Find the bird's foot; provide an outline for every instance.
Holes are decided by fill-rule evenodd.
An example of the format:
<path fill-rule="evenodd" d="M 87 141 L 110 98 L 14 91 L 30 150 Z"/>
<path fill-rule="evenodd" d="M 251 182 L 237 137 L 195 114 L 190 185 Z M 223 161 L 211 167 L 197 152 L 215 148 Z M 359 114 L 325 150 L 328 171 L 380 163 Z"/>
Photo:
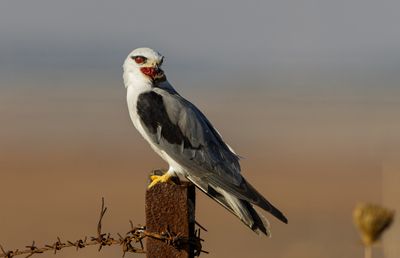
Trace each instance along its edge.
<path fill-rule="evenodd" d="M 162 175 L 151 175 L 150 178 L 151 182 L 148 186 L 148 189 L 152 188 L 154 186 L 159 183 L 166 183 L 166 182 L 170 183 L 174 183 L 173 177 L 174 178 L 175 178 L 174 176 L 167 172 Z"/>

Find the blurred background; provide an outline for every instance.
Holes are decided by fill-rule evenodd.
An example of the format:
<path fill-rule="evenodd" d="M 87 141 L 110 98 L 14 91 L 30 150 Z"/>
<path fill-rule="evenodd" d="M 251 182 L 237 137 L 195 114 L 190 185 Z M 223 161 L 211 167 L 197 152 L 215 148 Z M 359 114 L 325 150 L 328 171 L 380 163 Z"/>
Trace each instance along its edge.
<path fill-rule="evenodd" d="M 196 219 L 210 231 L 205 234 L 204 248 L 212 253 L 205 257 L 272 257 L 276 258 L 363 257 L 363 248 L 352 222 L 352 208 L 362 200 L 399 208 L 400 160 L 400 30 L 399 1 L 346 0 L 330 1 L 301 0 L 269 1 L 125 1 L 62 1 L 38 0 L 33 1 L 1 1 L 0 7 L 0 243 L 7 249 L 21 248 L 35 240 L 37 244 L 49 243 L 59 236 L 64 240 L 95 234 L 101 197 L 105 197 L 109 210 L 104 221 L 104 231 L 126 233 L 131 218 L 135 224 L 144 224 L 144 198 L 148 171 L 167 166 L 149 147 L 132 126 L 126 107 L 121 64 L 132 49 L 144 46 L 155 48 L 165 56 L 164 69 L 169 80 L 181 94 L 193 102 L 204 112 L 223 135 L 225 140 L 242 156 L 243 173 L 253 185 L 289 217 L 289 225 L 283 225 L 270 216 L 273 237 L 268 239 L 255 235 L 230 214 L 199 192 Z M 63 250 L 58 257 L 120 257 L 122 251 L 114 246 L 99 253 L 94 249 Z M 374 248 L 374 257 L 384 257 L 385 243 Z M 388 243 L 396 244 L 399 231 L 387 233 Z M 48 258 L 54 254 L 40 255 Z"/>

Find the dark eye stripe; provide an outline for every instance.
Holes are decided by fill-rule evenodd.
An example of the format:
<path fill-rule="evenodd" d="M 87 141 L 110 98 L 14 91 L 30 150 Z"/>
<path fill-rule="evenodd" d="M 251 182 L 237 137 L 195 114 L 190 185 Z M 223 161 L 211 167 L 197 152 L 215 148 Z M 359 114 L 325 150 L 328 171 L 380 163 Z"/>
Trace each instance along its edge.
<path fill-rule="evenodd" d="M 147 60 L 147 58 L 143 56 L 131 56 L 131 57 L 136 63 L 141 64 L 146 62 Z"/>

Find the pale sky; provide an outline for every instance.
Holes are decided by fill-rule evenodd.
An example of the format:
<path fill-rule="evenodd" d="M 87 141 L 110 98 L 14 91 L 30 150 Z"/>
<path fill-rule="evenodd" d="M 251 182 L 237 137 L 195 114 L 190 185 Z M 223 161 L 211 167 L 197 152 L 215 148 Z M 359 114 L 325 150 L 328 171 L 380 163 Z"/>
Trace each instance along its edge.
<path fill-rule="evenodd" d="M 355 69 L 398 70 L 400 63 L 400 1 L 344 0 L 327 1 L 311 0 L 235 1 L 224 0 L 218 1 L 120 1 L 72 0 L 66 1 L 37 0 L 33 1 L 0 1 L 0 66 L 13 70 L 28 66 L 37 67 L 45 66 L 54 69 L 68 67 L 108 68 L 117 70 L 125 57 L 134 47 L 147 46 L 155 48 L 171 60 L 171 66 L 182 67 L 206 67 L 211 70 L 217 68 L 259 70 L 302 67 L 334 69 Z"/>

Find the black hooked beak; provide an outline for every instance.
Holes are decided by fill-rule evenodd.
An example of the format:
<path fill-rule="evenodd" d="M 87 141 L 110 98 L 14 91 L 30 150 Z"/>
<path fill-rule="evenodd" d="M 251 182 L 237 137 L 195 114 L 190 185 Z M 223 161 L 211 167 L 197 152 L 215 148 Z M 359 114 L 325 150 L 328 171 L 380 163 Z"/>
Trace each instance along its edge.
<path fill-rule="evenodd" d="M 155 72 L 153 77 L 153 81 L 156 82 L 164 82 L 166 79 L 166 77 L 163 70 L 158 66 L 155 67 Z"/>
<path fill-rule="evenodd" d="M 153 81 L 157 83 L 162 82 L 166 80 L 166 77 L 163 70 L 158 67 L 160 66 L 157 66 L 153 67 L 143 67 L 139 69 L 146 75 L 150 77 Z"/>

